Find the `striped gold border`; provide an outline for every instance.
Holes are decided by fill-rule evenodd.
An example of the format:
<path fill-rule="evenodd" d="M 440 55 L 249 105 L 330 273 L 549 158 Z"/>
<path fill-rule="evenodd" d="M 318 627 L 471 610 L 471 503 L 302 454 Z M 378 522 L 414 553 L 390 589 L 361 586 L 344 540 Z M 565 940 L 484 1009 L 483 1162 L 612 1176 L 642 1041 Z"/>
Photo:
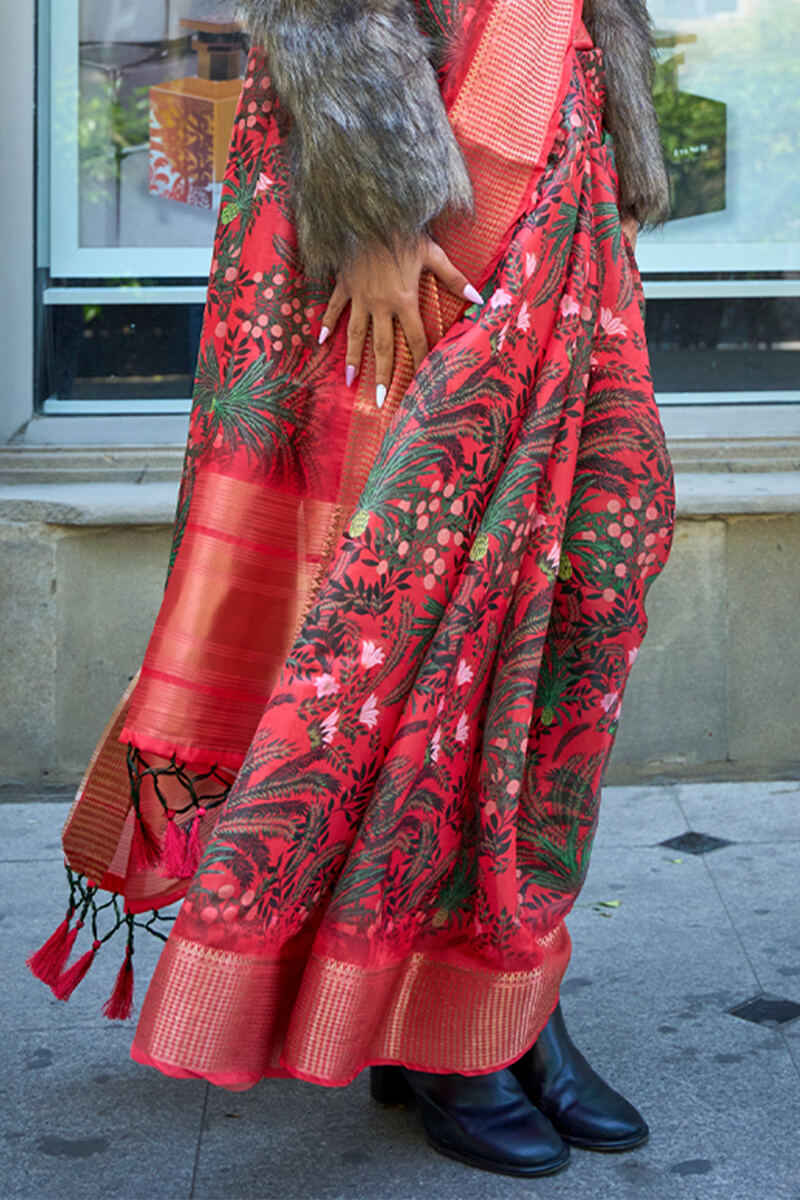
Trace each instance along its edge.
<path fill-rule="evenodd" d="M 419 952 L 380 967 L 359 966 L 316 954 L 266 958 L 215 949 L 172 935 L 162 953 L 144 1003 L 132 1051 L 133 1057 L 172 1075 L 205 1078 L 228 1088 L 245 1088 L 267 1075 L 286 1074 L 329 1085 L 345 1085 L 370 1063 L 397 1063 L 431 1072 L 482 1073 L 515 1061 L 532 1045 L 555 1006 L 572 947 L 563 922 L 538 941 L 539 963 L 526 971 L 493 971 L 466 963 L 454 965 Z"/>

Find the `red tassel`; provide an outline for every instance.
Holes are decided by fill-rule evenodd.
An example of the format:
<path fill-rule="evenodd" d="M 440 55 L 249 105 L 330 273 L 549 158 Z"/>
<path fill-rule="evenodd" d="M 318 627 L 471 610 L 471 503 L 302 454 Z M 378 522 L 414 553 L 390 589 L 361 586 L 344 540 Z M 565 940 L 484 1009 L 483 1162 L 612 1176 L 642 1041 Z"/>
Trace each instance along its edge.
<path fill-rule="evenodd" d="M 166 878 L 175 879 L 184 878 L 184 865 L 186 860 L 188 847 L 186 834 L 176 822 L 174 814 L 170 809 L 167 815 L 167 823 L 164 841 L 161 869 L 160 874 Z"/>
<path fill-rule="evenodd" d="M 36 978 L 52 988 L 56 984 L 68 960 L 78 933 L 83 926 L 83 922 L 79 920 L 73 930 L 68 929 L 72 914 L 68 912 L 67 916 L 41 947 L 28 958 L 26 963 Z"/>
<path fill-rule="evenodd" d="M 66 1001 L 87 974 L 94 960 L 97 950 L 101 944 L 100 940 L 95 940 L 91 948 L 87 951 L 69 968 L 63 972 L 52 989 L 57 999 Z"/>
<path fill-rule="evenodd" d="M 114 1020 L 125 1020 L 131 1015 L 133 1004 L 133 992 L 134 978 L 132 958 L 132 949 L 128 947 L 123 963 L 118 973 L 114 987 L 110 996 L 104 1005 L 102 1011 L 107 1018 Z"/>
<path fill-rule="evenodd" d="M 202 855 L 203 848 L 200 837 L 200 828 L 202 819 L 206 814 L 206 809 L 201 806 L 197 811 L 197 815 L 192 823 L 187 841 L 186 852 L 180 878 L 192 878 L 197 871 Z"/>
<path fill-rule="evenodd" d="M 135 825 L 131 848 L 131 864 L 135 870 L 146 870 L 155 868 L 161 860 L 161 846 L 142 818 L 135 811 L 134 816 Z"/>

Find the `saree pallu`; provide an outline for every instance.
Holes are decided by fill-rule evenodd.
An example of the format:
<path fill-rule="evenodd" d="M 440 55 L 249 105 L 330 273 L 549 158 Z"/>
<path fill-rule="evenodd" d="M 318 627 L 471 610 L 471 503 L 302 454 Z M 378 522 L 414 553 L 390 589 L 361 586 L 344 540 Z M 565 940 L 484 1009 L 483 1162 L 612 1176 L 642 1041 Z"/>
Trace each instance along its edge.
<path fill-rule="evenodd" d="M 485 305 L 466 310 L 427 279 L 423 311 L 434 348 L 415 375 L 400 337 L 397 368 L 385 410 L 376 410 L 369 359 L 355 396 L 344 389 L 344 331 L 322 350 L 313 341 L 328 289 L 299 269 L 287 210 L 280 109 L 257 51 L 252 52 L 237 121 L 214 256 L 170 581 L 139 680 L 100 744 L 64 834 L 68 861 L 95 882 L 81 884 L 67 917 L 94 903 L 97 887 L 121 891 L 131 931 L 136 913 L 186 893 L 145 1000 L 131 1054 L 168 1074 L 240 1088 L 274 1074 L 344 1085 L 367 1065 L 395 1061 L 422 1070 L 479 1073 L 513 1062 L 532 1044 L 554 1007 L 571 946 L 564 922 L 586 876 L 604 772 L 617 728 L 625 683 L 646 629 L 645 596 L 669 553 L 674 513 L 672 475 L 649 375 L 638 273 L 620 229 L 612 149 L 603 132 L 601 59 L 581 38 L 564 56 L 564 88 L 542 144 L 547 148 L 523 211 L 497 251 L 498 228 L 484 224 Z M 447 249 L 475 248 L 462 226 L 440 231 Z"/>

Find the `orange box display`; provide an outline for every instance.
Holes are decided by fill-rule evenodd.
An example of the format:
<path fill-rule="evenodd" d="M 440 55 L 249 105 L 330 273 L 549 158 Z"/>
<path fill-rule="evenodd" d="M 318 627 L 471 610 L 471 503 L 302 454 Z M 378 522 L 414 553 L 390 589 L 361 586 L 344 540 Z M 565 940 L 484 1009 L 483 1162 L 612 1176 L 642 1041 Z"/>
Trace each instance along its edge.
<path fill-rule="evenodd" d="M 150 88 L 150 127 L 149 190 L 153 194 L 205 209 L 212 209 L 214 185 L 224 178 L 226 159 L 236 108 L 242 85 L 242 78 L 213 80 L 192 76 L 155 85 Z"/>

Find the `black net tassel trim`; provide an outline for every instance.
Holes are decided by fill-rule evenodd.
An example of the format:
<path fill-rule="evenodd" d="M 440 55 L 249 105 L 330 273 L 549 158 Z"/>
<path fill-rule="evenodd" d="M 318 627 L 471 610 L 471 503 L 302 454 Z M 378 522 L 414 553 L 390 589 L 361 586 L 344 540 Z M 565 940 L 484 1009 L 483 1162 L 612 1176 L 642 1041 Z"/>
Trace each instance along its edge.
<path fill-rule="evenodd" d="M 65 863 L 69 892 L 65 918 L 45 943 L 26 960 L 34 976 L 49 986 L 58 1000 L 67 1000 L 86 975 L 100 949 L 125 929 L 125 954 L 113 989 L 102 1010 L 108 1018 L 121 1021 L 130 1017 L 133 1006 L 133 960 L 136 929 L 165 942 L 174 917 L 157 908 L 139 915 L 127 911 L 122 894 L 104 892 L 97 884 Z M 197 775 L 174 758 L 165 766 L 152 766 L 134 746 L 128 746 L 127 763 L 135 822 L 130 861 L 134 869 L 157 869 L 164 877 L 177 880 L 193 878 L 199 864 L 202 848 L 200 827 L 208 812 L 222 806 L 231 787 L 230 781 L 215 767 Z M 162 806 L 166 823 L 162 841 L 147 824 L 142 813 L 142 790 L 147 782 Z M 78 959 L 69 964 L 73 948 L 82 929 L 91 932 L 92 944 Z M 174 807 L 176 780 L 186 799 L 180 807 Z M 168 777 L 172 784 L 170 791 L 171 807 L 164 790 Z"/>

